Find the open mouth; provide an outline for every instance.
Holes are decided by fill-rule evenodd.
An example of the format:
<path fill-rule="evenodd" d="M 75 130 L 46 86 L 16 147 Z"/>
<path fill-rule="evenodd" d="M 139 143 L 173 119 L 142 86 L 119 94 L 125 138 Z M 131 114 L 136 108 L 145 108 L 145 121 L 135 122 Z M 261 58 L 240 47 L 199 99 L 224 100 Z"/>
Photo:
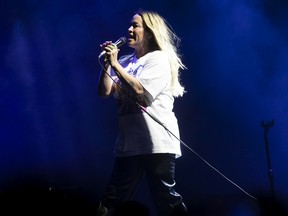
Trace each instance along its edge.
<path fill-rule="evenodd" d="M 130 39 L 135 40 L 135 37 L 133 35 L 129 35 L 128 37 L 128 41 L 129 39 L 132 40 Z"/>

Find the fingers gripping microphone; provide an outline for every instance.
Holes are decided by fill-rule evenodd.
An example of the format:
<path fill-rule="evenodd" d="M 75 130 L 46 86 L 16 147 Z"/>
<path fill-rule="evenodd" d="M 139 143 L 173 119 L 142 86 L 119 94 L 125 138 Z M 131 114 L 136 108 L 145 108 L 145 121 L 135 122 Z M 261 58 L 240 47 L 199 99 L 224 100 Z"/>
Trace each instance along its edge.
<path fill-rule="evenodd" d="M 128 40 L 124 37 L 119 38 L 115 43 L 112 43 L 118 48 L 119 48 L 124 45 L 127 41 Z M 98 57 L 99 58 L 100 58 L 106 54 L 106 51 L 102 51 Z"/>

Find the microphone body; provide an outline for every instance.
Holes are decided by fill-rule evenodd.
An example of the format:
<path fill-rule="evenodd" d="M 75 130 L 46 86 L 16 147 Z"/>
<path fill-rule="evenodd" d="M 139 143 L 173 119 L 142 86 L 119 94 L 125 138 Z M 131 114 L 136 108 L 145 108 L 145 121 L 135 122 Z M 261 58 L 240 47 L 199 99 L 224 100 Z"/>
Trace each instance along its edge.
<path fill-rule="evenodd" d="M 122 37 L 120 38 L 114 43 L 113 44 L 118 48 L 119 48 L 124 45 L 127 41 L 127 38 L 126 37 Z M 106 51 L 102 51 L 98 57 L 99 58 L 100 58 L 106 54 Z"/>

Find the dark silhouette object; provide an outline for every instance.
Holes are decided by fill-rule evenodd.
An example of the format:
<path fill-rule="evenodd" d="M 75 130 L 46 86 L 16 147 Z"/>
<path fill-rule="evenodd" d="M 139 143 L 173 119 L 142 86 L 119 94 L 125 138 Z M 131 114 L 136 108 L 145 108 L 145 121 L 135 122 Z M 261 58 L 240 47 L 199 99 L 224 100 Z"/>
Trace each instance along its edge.
<path fill-rule="evenodd" d="M 222 215 L 225 216 L 248 215 L 251 216 L 288 216 L 287 205 L 287 200 L 283 199 L 277 199 L 269 194 L 270 195 L 263 194 L 257 195 L 258 199 L 257 201 L 253 200 L 243 200 L 233 201 L 233 203 L 229 205 L 228 211 L 224 214 Z"/>
<path fill-rule="evenodd" d="M 127 201 L 118 206 L 115 211 L 113 215 L 114 216 L 150 216 L 150 212 L 148 208 L 144 205 L 139 202 L 135 201 Z"/>
<path fill-rule="evenodd" d="M 272 121 L 263 121 L 262 120 L 261 125 L 264 129 L 264 137 L 266 153 L 267 160 L 268 166 L 268 175 L 270 183 L 271 190 L 271 194 L 273 198 L 275 197 L 274 180 L 273 171 L 272 169 L 270 155 L 268 141 L 268 132 L 271 127 L 274 126 L 274 120 L 270 120 Z"/>
<path fill-rule="evenodd" d="M 277 199 L 273 196 L 263 196 L 259 198 L 260 214 L 258 215 L 263 216 L 288 216 L 287 206 L 284 206 L 288 203 L 285 204 L 285 202 L 283 200 Z"/>
<path fill-rule="evenodd" d="M 0 191 L 0 215 L 15 215 L 19 214 L 30 215 L 56 215 L 60 214 L 64 215 L 73 214 L 86 216 L 96 214 L 96 209 L 93 213 L 94 206 L 86 199 L 84 195 L 75 191 L 52 189 L 47 184 L 37 180 L 27 180 L 23 179 L 12 183 Z"/>

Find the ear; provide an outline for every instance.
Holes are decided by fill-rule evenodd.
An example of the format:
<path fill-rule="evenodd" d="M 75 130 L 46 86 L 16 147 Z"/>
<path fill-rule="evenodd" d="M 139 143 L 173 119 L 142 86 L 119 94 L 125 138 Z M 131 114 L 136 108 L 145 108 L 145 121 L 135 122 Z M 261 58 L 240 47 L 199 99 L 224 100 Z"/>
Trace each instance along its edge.
<path fill-rule="evenodd" d="M 153 34 L 150 32 L 148 32 L 147 35 L 147 37 L 149 40 L 153 38 Z"/>
<path fill-rule="evenodd" d="M 152 37 L 151 33 L 149 32 L 147 32 L 147 35 L 148 39 L 151 39 Z"/>
<path fill-rule="evenodd" d="M 146 37 L 150 40 L 153 36 L 152 32 L 148 29 L 145 29 L 145 33 L 144 33 Z"/>

